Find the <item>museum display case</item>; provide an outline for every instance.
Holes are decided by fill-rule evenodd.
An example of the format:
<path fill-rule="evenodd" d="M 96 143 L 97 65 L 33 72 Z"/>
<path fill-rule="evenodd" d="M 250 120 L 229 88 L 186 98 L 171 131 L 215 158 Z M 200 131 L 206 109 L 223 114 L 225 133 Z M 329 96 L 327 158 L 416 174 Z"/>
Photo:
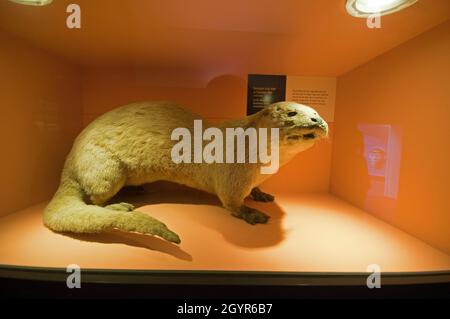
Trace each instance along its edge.
<path fill-rule="evenodd" d="M 85 283 L 209 285 L 367 285 L 370 275 L 380 274 L 382 285 L 434 284 L 450 282 L 450 204 L 448 191 L 450 152 L 450 2 L 446 0 L 386 1 L 372 12 L 374 0 L 256 1 L 178 1 L 61 0 L 47 1 L 0 1 L 0 141 L 2 145 L 0 191 L 0 278 L 66 282 L 68 267 L 79 266 Z M 174 101 L 215 125 L 260 112 L 272 103 L 287 100 L 309 105 L 328 123 L 328 136 L 294 157 L 258 186 L 276 200 L 262 203 L 246 197 L 245 204 L 270 216 L 268 222 L 254 225 L 232 216 L 217 195 L 167 181 L 124 187 L 107 203 L 131 202 L 135 209 L 164 223 L 182 239 L 178 244 L 157 236 L 110 228 L 95 233 L 58 232 L 43 224 L 44 209 L 58 189 L 63 166 L 77 135 L 98 117 L 118 107 L 141 101 Z M 95 172 L 95 166 L 82 168 L 87 172 Z M 149 120 L 148 127 L 160 127 Z M 124 130 L 132 140 L 134 132 Z M 230 193 L 237 186 L 230 182 Z"/>

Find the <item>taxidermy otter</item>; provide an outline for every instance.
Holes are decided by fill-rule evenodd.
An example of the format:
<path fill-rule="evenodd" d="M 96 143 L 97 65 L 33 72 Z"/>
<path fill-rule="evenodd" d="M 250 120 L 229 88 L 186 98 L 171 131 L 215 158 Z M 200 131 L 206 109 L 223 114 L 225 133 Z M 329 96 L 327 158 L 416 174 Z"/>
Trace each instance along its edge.
<path fill-rule="evenodd" d="M 180 243 L 179 236 L 158 220 L 146 214 L 134 210 L 133 205 L 126 203 L 116 203 L 105 205 L 122 187 L 130 185 L 140 185 L 160 180 L 179 183 L 217 195 L 224 207 L 234 216 L 242 219 L 251 224 L 266 223 L 269 216 L 243 204 L 245 197 L 250 196 L 257 201 L 272 201 L 274 197 L 261 191 L 257 186 L 270 176 L 259 171 L 263 163 L 175 163 L 171 154 L 172 149 L 176 142 L 171 137 L 173 130 L 179 128 L 194 129 L 194 121 L 202 118 L 173 103 L 167 102 L 145 102 L 127 105 L 113 110 L 101 116 L 88 125 L 77 138 L 66 160 L 58 190 L 45 210 L 43 220 L 47 227 L 57 232 L 96 233 L 115 228 L 120 230 L 159 236 L 174 243 Z M 316 141 L 328 136 L 328 125 L 311 107 L 291 102 L 280 102 L 271 105 L 259 112 L 243 118 L 223 123 L 217 128 L 225 133 L 227 128 L 278 128 L 280 166 L 285 163 L 298 153 L 314 145 Z"/>

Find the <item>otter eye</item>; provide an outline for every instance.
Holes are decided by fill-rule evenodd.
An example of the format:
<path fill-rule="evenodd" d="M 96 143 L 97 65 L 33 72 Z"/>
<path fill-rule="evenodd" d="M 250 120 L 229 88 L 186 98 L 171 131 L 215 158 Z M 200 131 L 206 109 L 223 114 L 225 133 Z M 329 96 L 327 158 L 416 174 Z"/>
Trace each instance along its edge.
<path fill-rule="evenodd" d="M 296 113 L 298 112 L 292 111 L 294 112 L 290 112 L 286 115 L 288 115 L 288 117 L 292 117 L 298 114 Z"/>

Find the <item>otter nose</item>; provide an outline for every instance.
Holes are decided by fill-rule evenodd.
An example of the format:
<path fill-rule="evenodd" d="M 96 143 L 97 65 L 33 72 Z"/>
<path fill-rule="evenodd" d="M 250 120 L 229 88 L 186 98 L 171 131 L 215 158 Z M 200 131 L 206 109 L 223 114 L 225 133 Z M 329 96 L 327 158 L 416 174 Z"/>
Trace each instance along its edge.
<path fill-rule="evenodd" d="M 311 121 L 317 123 L 321 123 L 322 121 L 320 119 L 316 118 L 311 118 Z"/>

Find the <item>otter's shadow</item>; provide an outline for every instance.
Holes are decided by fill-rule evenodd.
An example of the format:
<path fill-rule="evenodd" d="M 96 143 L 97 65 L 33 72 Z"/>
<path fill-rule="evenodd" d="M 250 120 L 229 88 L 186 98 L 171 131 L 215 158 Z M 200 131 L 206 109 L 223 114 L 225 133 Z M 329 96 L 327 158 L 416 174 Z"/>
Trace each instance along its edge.
<path fill-rule="evenodd" d="M 221 207 L 220 211 L 216 209 L 210 211 L 208 218 L 198 218 L 198 215 L 192 216 L 197 222 L 222 234 L 225 240 L 237 246 L 249 248 L 268 247 L 275 246 L 283 240 L 285 235 L 282 226 L 282 221 L 285 213 L 276 203 L 276 193 L 275 196 L 275 202 L 266 203 L 256 202 L 250 199 L 246 199 L 245 204 L 270 215 L 269 223 L 265 224 L 250 225 L 243 220 L 233 217 L 230 212 L 224 209 L 216 196 L 194 189 L 173 183 L 165 182 L 158 182 L 138 187 L 127 187 L 121 190 L 116 196 L 111 199 L 110 203 L 127 202 L 132 204 L 136 207 L 161 203 L 204 205 Z M 199 217 L 207 217 L 203 215 Z"/>
<path fill-rule="evenodd" d="M 122 232 L 122 231 L 113 229 L 103 233 L 93 234 L 85 234 L 63 233 L 63 235 L 82 241 L 109 244 L 123 244 L 131 246 L 138 247 L 161 252 L 172 256 L 178 259 L 188 261 L 192 261 L 192 256 L 178 246 L 160 238 L 159 237 L 142 234 L 127 232 Z"/>

